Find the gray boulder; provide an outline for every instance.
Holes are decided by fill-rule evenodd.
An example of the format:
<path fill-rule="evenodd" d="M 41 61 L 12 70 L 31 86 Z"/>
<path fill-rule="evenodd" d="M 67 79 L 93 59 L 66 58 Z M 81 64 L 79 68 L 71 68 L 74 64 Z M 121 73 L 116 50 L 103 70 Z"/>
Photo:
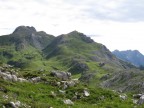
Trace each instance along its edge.
<path fill-rule="evenodd" d="M 142 95 L 143 94 L 135 94 L 134 93 L 133 98 L 135 98 L 139 99 Z"/>
<path fill-rule="evenodd" d="M 144 95 L 142 95 L 138 101 L 137 104 L 142 105 L 140 104 L 144 104 Z"/>
<path fill-rule="evenodd" d="M 64 103 L 68 105 L 73 105 L 74 103 L 69 99 L 65 99 L 67 100 L 63 100 Z"/>
<path fill-rule="evenodd" d="M 57 71 L 53 71 L 52 70 L 51 75 L 62 80 L 69 80 L 71 76 L 71 73 L 67 72 L 61 72 Z"/>
<path fill-rule="evenodd" d="M 21 107 L 21 102 L 19 101 L 15 102 L 10 102 L 4 106 L 7 108 L 17 108 Z"/>
<path fill-rule="evenodd" d="M 41 81 L 41 78 L 39 77 L 35 77 L 31 79 L 31 82 L 36 83 Z"/>
<path fill-rule="evenodd" d="M 120 99 L 125 100 L 127 99 L 127 95 L 125 94 L 121 95 L 119 95 Z"/>
<path fill-rule="evenodd" d="M 18 78 L 17 80 L 20 82 L 27 82 L 29 81 L 23 78 Z"/>
<path fill-rule="evenodd" d="M 12 81 L 16 82 L 18 80 L 16 75 L 11 75 L 12 79 Z"/>
<path fill-rule="evenodd" d="M 90 94 L 86 88 L 84 91 L 84 96 L 86 97 L 90 96 Z"/>

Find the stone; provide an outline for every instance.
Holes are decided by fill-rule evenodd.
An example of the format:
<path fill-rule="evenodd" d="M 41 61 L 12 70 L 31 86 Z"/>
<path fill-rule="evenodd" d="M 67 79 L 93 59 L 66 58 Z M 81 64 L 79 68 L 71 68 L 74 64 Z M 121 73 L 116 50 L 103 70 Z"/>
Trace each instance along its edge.
<path fill-rule="evenodd" d="M 76 78 L 77 79 L 72 79 L 72 81 L 76 84 L 80 83 L 78 82 L 80 81 Z"/>
<path fill-rule="evenodd" d="M 21 107 L 21 102 L 19 101 L 15 102 L 10 102 L 4 105 L 4 108 L 17 108 Z"/>
<path fill-rule="evenodd" d="M 21 82 L 28 82 L 26 79 L 22 78 L 18 78 L 18 81 Z"/>
<path fill-rule="evenodd" d="M 62 94 L 65 94 L 65 91 L 64 90 L 60 90 L 58 91 Z"/>
<path fill-rule="evenodd" d="M 141 94 L 135 94 L 134 93 L 133 98 L 138 98 L 138 99 L 143 95 Z"/>
<path fill-rule="evenodd" d="M 65 99 L 67 100 L 63 100 L 64 103 L 68 105 L 73 105 L 74 103 L 69 99 Z"/>
<path fill-rule="evenodd" d="M 52 70 L 51 75 L 62 80 L 66 80 L 65 81 L 70 79 L 71 75 L 71 73 L 67 72 L 61 72 L 57 71 L 53 71 Z"/>
<path fill-rule="evenodd" d="M 36 83 L 41 81 L 41 78 L 39 77 L 35 77 L 30 80 L 34 83 Z"/>
<path fill-rule="evenodd" d="M 56 93 L 53 91 L 51 91 L 51 95 L 52 97 L 56 97 Z"/>
<path fill-rule="evenodd" d="M 105 64 L 106 63 L 99 63 L 99 67 L 103 67 Z"/>
<path fill-rule="evenodd" d="M 18 108 L 16 107 L 14 102 L 10 102 L 9 105 L 9 106 L 13 108 Z"/>
<path fill-rule="evenodd" d="M 21 105 L 21 103 L 22 102 L 19 101 L 15 102 L 15 106 L 18 107 L 22 106 Z"/>
<path fill-rule="evenodd" d="M 65 83 L 64 82 L 63 88 L 64 90 L 68 88 L 67 84 Z"/>
<path fill-rule="evenodd" d="M 9 98 L 8 95 L 3 95 L 4 100 L 7 100 Z"/>
<path fill-rule="evenodd" d="M 133 103 L 136 104 L 137 104 L 138 100 L 134 99 L 132 99 Z"/>
<path fill-rule="evenodd" d="M 125 100 L 127 99 L 127 95 L 125 94 L 121 95 L 119 95 L 120 99 Z"/>
<path fill-rule="evenodd" d="M 67 81 L 66 83 L 68 87 L 72 87 L 75 86 L 75 82 L 73 81 Z"/>
<path fill-rule="evenodd" d="M 59 87 L 61 84 L 61 82 L 57 82 L 56 85 Z"/>
<path fill-rule="evenodd" d="M 140 104 L 144 104 L 144 95 L 142 95 L 138 101 L 137 104 L 142 105 Z"/>
<path fill-rule="evenodd" d="M 84 92 L 84 96 L 86 97 L 90 96 L 90 93 L 86 90 L 82 91 Z"/>
<path fill-rule="evenodd" d="M 106 98 L 103 96 L 101 96 L 100 99 L 103 100 Z"/>
<path fill-rule="evenodd" d="M 5 72 L 0 72 L 0 76 L 5 80 L 10 81 L 12 81 L 16 82 L 17 80 L 17 76 L 16 75 L 12 75 L 8 72 L 3 73 Z"/>
<path fill-rule="evenodd" d="M 7 108 L 17 108 L 21 107 L 21 102 L 19 101 L 15 102 L 10 102 L 4 106 Z"/>
<path fill-rule="evenodd" d="M 4 77 L 3 75 L 3 79 L 8 81 L 12 81 L 12 76 L 8 74 L 7 73 Z"/>
<path fill-rule="evenodd" d="M 17 76 L 15 75 L 11 75 L 12 77 L 12 81 L 16 82 L 17 80 Z"/>
<path fill-rule="evenodd" d="M 72 102 L 73 101 L 77 100 L 77 96 L 75 94 L 72 98 Z"/>

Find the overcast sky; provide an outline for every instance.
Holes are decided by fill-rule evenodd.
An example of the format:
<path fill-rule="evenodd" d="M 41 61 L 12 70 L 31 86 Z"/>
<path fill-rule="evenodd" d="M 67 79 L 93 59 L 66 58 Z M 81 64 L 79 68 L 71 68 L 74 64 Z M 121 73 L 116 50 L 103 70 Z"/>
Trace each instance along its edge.
<path fill-rule="evenodd" d="M 24 0 L 0 0 L 0 35 L 8 34 L 12 33 L 14 29 L 18 26 L 22 25 L 29 26 L 33 26 L 39 31 L 43 30 L 49 34 L 52 34 L 56 36 L 60 34 L 64 34 L 76 30 L 85 34 L 89 36 L 97 42 L 101 43 L 105 45 L 112 51 L 116 49 L 123 50 L 131 49 L 133 50 L 137 49 L 144 54 L 144 0 L 80 0 Z"/>

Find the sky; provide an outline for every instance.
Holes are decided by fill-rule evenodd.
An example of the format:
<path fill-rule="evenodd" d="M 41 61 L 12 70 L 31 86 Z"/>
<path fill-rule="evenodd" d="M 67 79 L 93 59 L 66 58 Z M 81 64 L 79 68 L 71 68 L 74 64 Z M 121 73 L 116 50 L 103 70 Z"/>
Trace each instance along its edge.
<path fill-rule="evenodd" d="M 23 25 L 27 26 L 31 26 L 35 27 L 39 31 L 44 31 L 50 34 L 57 36 L 61 34 L 65 34 L 70 32 L 76 30 L 85 34 L 93 39 L 97 42 L 106 45 L 108 49 L 112 51 L 116 49 L 121 50 L 138 50 L 144 54 L 144 25 L 144 0 L 80 0 L 25 0 L 0 0 L 0 35 L 3 35 L 12 33 L 16 27 Z"/>

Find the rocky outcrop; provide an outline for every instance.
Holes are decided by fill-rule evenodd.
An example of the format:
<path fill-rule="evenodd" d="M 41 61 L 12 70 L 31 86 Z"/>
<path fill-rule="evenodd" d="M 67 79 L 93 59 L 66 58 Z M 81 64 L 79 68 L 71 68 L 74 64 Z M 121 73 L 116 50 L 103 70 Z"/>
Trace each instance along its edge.
<path fill-rule="evenodd" d="M 7 72 L 3 71 L 3 73 L 0 69 L 0 77 L 1 77 L 5 80 L 7 81 L 18 82 L 16 81 L 21 82 L 28 82 L 26 79 L 22 78 L 18 78 L 16 74 L 13 73 L 12 75 L 11 72 Z"/>
<path fill-rule="evenodd" d="M 33 77 L 35 78 L 31 78 L 30 81 L 31 82 L 36 83 L 41 81 L 41 78 L 39 77 Z"/>
<path fill-rule="evenodd" d="M 18 72 L 17 74 L 16 71 L 13 69 L 9 69 L 9 67 L 0 67 L 0 77 L 5 80 L 7 81 L 16 82 L 28 82 L 37 83 L 42 81 L 41 77 L 35 77 L 27 79 L 18 77 L 17 76 Z"/>
<path fill-rule="evenodd" d="M 21 102 L 20 101 L 14 102 L 10 101 L 12 102 L 7 103 L 4 107 L 5 108 L 20 108 L 21 106 Z"/>
<path fill-rule="evenodd" d="M 95 77 L 95 73 L 83 73 L 81 77 L 78 79 L 83 82 L 88 83 Z"/>
<path fill-rule="evenodd" d="M 23 78 L 18 78 L 18 82 L 27 82 L 29 81 Z"/>
<path fill-rule="evenodd" d="M 81 62 L 75 59 L 73 59 L 71 64 L 71 68 L 68 70 L 73 73 L 74 73 L 78 72 L 76 73 L 80 72 L 79 73 L 85 72 L 89 70 L 89 68 L 87 64 L 83 62 Z"/>
<path fill-rule="evenodd" d="M 142 92 L 144 89 L 144 82 L 143 84 L 144 79 L 143 81 L 144 74 L 143 72 L 138 70 L 139 69 L 132 69 L 130 70 L 125 70 L 116 72 L 108 76 L 106 74 L 106 78 L 103 77 L 102 80 L 105 80 L 100 84 L 104 87 L 112 88 L 110 87 L 112 87 L 116 89 L 117 90 L 121 90 L 123 92 L 129 91 Z M 136 88 L 138 89 L 135 89 Z"/>
<path fill-rule="evenodd" d="M 49 74 L 52 76 L 60 79 L 61 80 L 69 80 L 71 76 L 71 73 L 69 72 L 63 72 L 57 71 L 53 71 Z"/>
<path fill-rule="evenodd" d="M 142 105 L 140 104 L 144 104 L 144 95 L 142 95 L 138 101 L 137 104 Z"/>

